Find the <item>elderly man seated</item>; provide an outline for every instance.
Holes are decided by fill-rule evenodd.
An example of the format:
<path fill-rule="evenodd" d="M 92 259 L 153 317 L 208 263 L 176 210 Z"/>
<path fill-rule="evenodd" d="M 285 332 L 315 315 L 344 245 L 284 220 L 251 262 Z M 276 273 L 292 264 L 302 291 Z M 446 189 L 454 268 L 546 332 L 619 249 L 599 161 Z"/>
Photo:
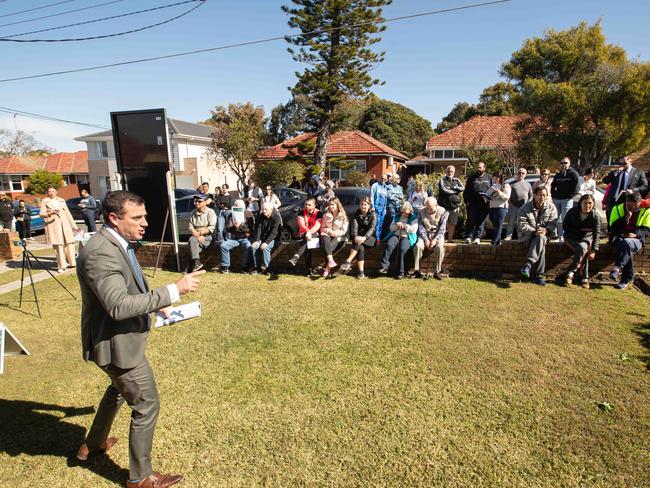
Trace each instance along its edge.
<path fill-rule="evenodd" d="M 281 224 L 281 217 L 278 211 L 272 203 L 264 201 L 261 205 L 261 211 L 256 225 L 254 239 L 251 245 L 253 264 L 253 268 L 250 273 L 255 275 L 259 266 L 259 258 L 257 253 L 258 249 L 262 254 L 262 266 L 260 270 L 264 275 L 268 271 L 271 258 L 271 252 L 275 243 L 275 239 L 279 236 Z"/>
<path fill-rule="evenodd" d="M 641 208 L 641 195 L 637 191 L 627 195 L 624 203 L 614 206 L 611 210 L 609 223 L 610 227 L 610 241 L 616 253 L 615 265 L 610 274 L 611 278 L 616 280 L 620 277 L 620 281 L 615 287 L 619 289 L 625 289 L 634 278 L 633 256 L 643 248 L 646 239 L 650 232 L 650 208 Z"/>
<path fill-rule="evenodd" d="M 425 249 L 430 252 L 433 252 L 434 262 L 434 277 L 437 279 L 442 279 L 441 271 L 444 254 L 444 239 L 449 213 L 446 209 L 438 205 L 436 198 L 432 197 L 425 198 L 424 206 L 419 213 L 418 238 L 414 251 L 414 267 L 416 277 L 421 277 L 420 266 L 420 260 Z"/>
<path fill-rule="evenodd" d="M 541 286 L 547 285 L 544 279 L 545 265 L 545 250 L 548 239 L 555 235 L 557 226 L 558 214 L 556 207 L 549 199 L 548 190 L 543 186 L 539 186 L 534 190 L 533 199 L 522 206 L 518 214 L 518 230 L 519 242 L 525 243 L 528 248 L 525 264 L 521 269 L 522 278 L 531 278 L 534 283 Z"/>
<path fill-rule="evenodd" d="M 206 195 L 201 193 L 194 196 L 194 200 L 195 210 L 192 212 L 189 223 L 189 228 L 191 235 L 188 241 L 191 257 L 188 267 L 188 272 L 194 272 L 203 268 L 203 264 L 200 262 L 199 255 L 202 249 L 208 248 L 212 241 L 217 221 L 216 213 L 211 208 L 207 207 Z"/>
<path fill-rule="evenodd" d="M 241 246 L 243 255 L 243 271 L 248 272 L 250 257 L 251 238 L 255 229 L 255 220 L 253 214 L 248 210 L 244 210 L 246 205 L 243 199 L 239 199 L 234 202 L 231 213 L 228 217 L 225 223 L 224 240 L 220 246 L 221 260 L 221 273 L 228 274 L 230 270 L 230 251 L 235 248 Z"/>

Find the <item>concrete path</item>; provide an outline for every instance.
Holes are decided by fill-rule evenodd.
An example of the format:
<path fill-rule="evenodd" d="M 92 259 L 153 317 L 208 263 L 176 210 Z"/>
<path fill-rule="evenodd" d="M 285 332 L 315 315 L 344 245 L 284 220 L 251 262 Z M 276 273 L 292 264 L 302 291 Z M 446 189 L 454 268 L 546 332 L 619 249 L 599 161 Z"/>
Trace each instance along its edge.
<path fill-rule="evenodd" d="M 41 256 L 36 256 L 38 263 L 34 258 L 30 258 L 32 266 L 32 275 L 35 283 L 51 278 L 50 274 L 46 272 L 43 268 L 48 269 L 57 276 L 63 276 L 75 272 L 74 268 L 62 274 L 57 274 L 57 267 L 53 249 L 50 245 L 36 241 L 28 241 L 27 249 L 30 251 L 51 250 L 51 255 Z M 0 276 L 6 272 L 14 270 L 20 270 L 22 267 L 22 256 L 16 259 L 0 262 Z M 20 289 L 21 283 L 20 279 L 0 286 L 0 294 Z M 25 282 L 24 286 L 30 288 L 29 274 L 25 269 Z M 39 261 L 43 266 L 39 265 Z"/>

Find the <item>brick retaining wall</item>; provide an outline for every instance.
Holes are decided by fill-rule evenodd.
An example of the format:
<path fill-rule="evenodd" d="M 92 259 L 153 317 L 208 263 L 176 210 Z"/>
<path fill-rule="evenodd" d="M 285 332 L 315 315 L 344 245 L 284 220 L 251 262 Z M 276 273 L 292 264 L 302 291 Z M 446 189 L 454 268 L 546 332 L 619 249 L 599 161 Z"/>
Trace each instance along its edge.
<path fill-rule="evenodd" d="M 442 270 L 456 276 L 463 276 L 516 278 L 523 263 L 526 252 L 525 245 L 514 242 L 504 242 L 502 246 L 495 248 L 488 245 L 468 245 L 456 243 L 445 244 L 446 254 Z M 570 264 L 571 254 L 562 243 L 549 243 L 547 247 L 546 260 L 546 272 L 548 276 L 557 276 Z M 304 260 L 300 261 L 295 269 L 288 264 L 288 259 L 293 255 L 297 246 L 295 242 L 280 244 L 273 251 L 272 268 L 279 272 L 304 272 Z M 607 244 L 603 243 L 595 260 L 590 263 L 590 275 L 594 276 L 600 272 L 609 272 L 613 264 L 614 257 Z M 375 274 L 379 268 L 383 244 L 365 252 L 365 266 L 367 274 Z M 138 249 L 138 259 L 143 266 L 154 266 L 158 249 L 158 244 L 148 243 Z M 650 251 L 646 248 L 634 257 L 635 269 L 637 273 L 650 274 Z M 207 270 L 218 266 L 220 260 L 217 246 L 213 245 L 200 256 Z M 176 269 L 176 264 L 171 244 L 163 244 L 160 262 L 162 267 L 168 269 Z M 231 252 L 232 270 L 238 272 L 241 268 L 241 250 L 237 248 Z M 433 272 L 432 257 L 425 253 L 421 261 L 421 272 Z M 180 247 L 180 261 L 183 269 L 187 266 L 190 251 L 184 242 Z M 314 250 L 314 268 L 325 264 L 325 257 L 321 249 Z M 350 252 L 348 243 L 336 255 L 335 259 L 340 265 Z M 407 269 L 413 266 L 412 253 L 407 254 Z M 392 260 L 391 269 L 396 267 L 396 250 Z"/>

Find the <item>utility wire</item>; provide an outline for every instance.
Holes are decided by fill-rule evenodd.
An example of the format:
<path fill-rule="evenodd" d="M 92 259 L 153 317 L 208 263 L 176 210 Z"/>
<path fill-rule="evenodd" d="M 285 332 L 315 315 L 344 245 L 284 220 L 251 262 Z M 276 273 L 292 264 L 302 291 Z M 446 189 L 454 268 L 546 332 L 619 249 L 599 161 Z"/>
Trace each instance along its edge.
<path fill-rule="evenodd" d="M 384 23 L 415 18 L 468 9 L 511 2 L 513 0 L 495 0 L 486 2 L 467 5 L 427 12 L 373 21 L 368 21 L 336 28 L 327 29 L 305 33 L 290 35 L 285 35 L 252 41 L 244 42 L 221 46 L 172 54 L 126 61 L 83 68 L 72 69 L 26 76 L 3 79 L 0 79 L 0 83 L 47 77 L 88 71 L 128 65 L 203 53 L 259 44 L 298 37 L 305 36 L 312 36 L 343 29 L 348 29 L 374 23 Z"/>
<path fill-rule="evenodd" d="M 0 107 L 0 112 L 7 113 L 15 116 L 19 115 L 32 118 L 44 120 L 54 121 L 71 124 L 91 127 L 103 129 L 108 129 L 108 127 L 94 124 L 90 124 L 76 121 L 69 120 L 37 114 L 14 109 L 5 107 Z"/>
<path fill-rule="evenodd" d="M 123 2 L 125 0 L 114 0 L 103 3 L 66 11 L 54 14 L 47 15 L 30 19 L 23 20 L 4 24 L 0 24 L 0 27 L 4 27 L 14 25 L 25 23 L 33 22 L 39 20 L 55 17 L 86 10 L 104 6 L 106 5 Z M 2 2 L 7 0 L 0 0 Z"/>
<path fill-rule="evenodd" d="M 93 39 L 116 36 L 134 32 L 163 24 L 169 22 L 189 13 L 197 8 L 207 0 L 185 0 L 183 1 L 142 10 L 106 17 L 55 27 L 47 28 L 23 33 L 0 37 L 0 41 L 21 42 L 60 42 Z M 138 14 L 160 10 L 184 4 L 198 2 L 202 2 L 187 12 L 166 21 L 149 26 L 121 33 L 108 35 L 73 39 L 50 39 L 46 40 L 40 39 L 16 40 L 10 38 L 49 31 L 62 29 L 120 18 Z"/>
<path fill-rule="evenodd" d="M 47 8 L 59 5 L 73 2 L 78 0 L 62 0 L 64 1 L 60 1 L 48 4 L 42 6 L 15 12 L 7 14 L 0 15 L 0 19 L 1 18 L 17 15 L 24 13 L 30 12 Z"/>

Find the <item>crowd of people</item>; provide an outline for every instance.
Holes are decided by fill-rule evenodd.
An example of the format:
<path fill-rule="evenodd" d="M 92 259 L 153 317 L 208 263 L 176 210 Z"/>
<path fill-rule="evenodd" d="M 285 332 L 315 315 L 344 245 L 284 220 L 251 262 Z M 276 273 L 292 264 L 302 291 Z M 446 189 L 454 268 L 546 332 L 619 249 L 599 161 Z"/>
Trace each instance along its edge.
<path fill-rule="evenodd" d="M 603 201 L 608 221 L 602 222 L 596 209 L 594 173 L 588 168 L 581 177 L 566 157 L 560 161 L 561 170 L 551 179 L 551 172 L 545 169 L 533 185 L 526 181 L 527 171 L 521 167 L 510 183 L 502 173 L 489 174 L 481 161 L 464 184 L 455 174 L 455 166 L 449 166 L 438 182 L 437 197 L 419 181 L 408 181 L 406 193 L 400 184 L 400 175 L 384 175 L 371 181 L 370 196 L 362 198 L 358 208 L 349 217 L 333 191 L 336 184 L 311 178 L 307 184 L 307 198 L 297 218 L 298 244 L 289 264 L 295 268 L 303 257 L 307 275 L 314 275 L 313 250 L 321 248 L 327 258 L 321 276 L 330 277 L 338 265 L 334 258 L 347 240 L 352 246 L 340 269 L 344 273 L 351 270 L 356 259 L 358 279 L 365 278 L 365 252 L 382 242 L 383 248 L 378 273 L 388 275 L 392 259 L 397 262 L 397 279 L 406 277 L 405 259 L 409 251 L 414 256 L 413 276 L 428 278 L 420 272 L 420 263 L 425 252 L 433 257 L 433 278 L 442 279 L 446 276 L 442 271 L 446 241 L 453 241 L 463 202 L 467 212 L 465 245 L 479 245 L 485 230 L 486 221 L 490 219 L 494 231 L 490 244 L 495 247 L 514 239 L 526 246 L 527 252 L 520 271 L 521 277 L 539 285 L 544 285 L 546 247 L 549 241 L 561 242 L 571 251 L 573 258 L 564 275 L 567 284 L 578 283 L 589 289 L 589 263 L 598 253 L 600 239 L 607 233 L 616 253 L 616 262 L 611 275 L 619 288 L 626 288 L 634 277 L 632 258 L 643 246 L 650 231 L 650 200 L 641 199 L 649 187 L 644 173 L 632 167 L 628 157 L 622 157 L 620 167 L 606 175 L 603 180 L 609 187 Z M 246 189 L 238 200 L 228 194 L 227 188 L 217 188 L 214 196 L 204 191 L 195 196 L 195 210 L 190 223 L 190 241 L 191 261 L 187 271 L 197 271 L 203 267 L 198 255 L 215 239 L 220 247 L 220 271 L 230 273 L 230 251 L 238 246 L 243 248 L 243 271 L 253 274 L 271 272 L 271 253 L 280 235 L 282 219 L 279 213 L 280 202 L 271 187 L 260 188 L 250 181 Z M 300 187 L 295 180 L 292 187 Z"/>

